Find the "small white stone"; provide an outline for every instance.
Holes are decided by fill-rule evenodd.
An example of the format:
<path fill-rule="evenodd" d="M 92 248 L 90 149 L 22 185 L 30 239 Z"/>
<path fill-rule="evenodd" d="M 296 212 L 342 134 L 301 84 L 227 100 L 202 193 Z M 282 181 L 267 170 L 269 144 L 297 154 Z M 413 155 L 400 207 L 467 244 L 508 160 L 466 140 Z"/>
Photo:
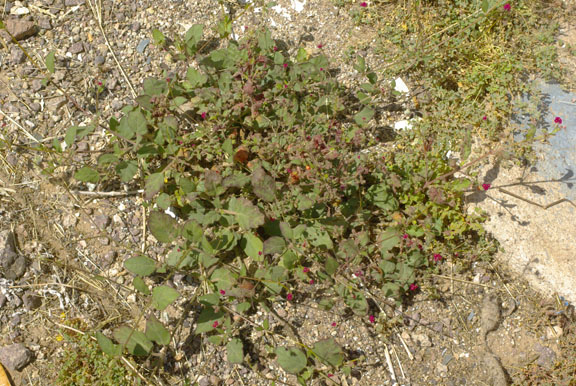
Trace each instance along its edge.
<path fill-rule="evenodd" d="M 299 13 L 300 12 L 304 9 L 305 1 L 299 2 L 301 1 L 296 0 L 292 0 L 292 7 L 295 11 Z"/>
<path fill-rule="evenodd" d="M 412 129 L 412 125 L 410 121 L 406 120 L 402 120 L 397 122 L 394 124 L 394 129 L 397 130 L 401 130 Z"/>
<path fill-rule="evenodd" d="M 19 16 L 26 15 L 30 13 L 30 11 L 28 8 L 20 6 L 15 6 L 17 7 L 12 7 L 10 10 L 10 14 L 12 15 Z"/>
<path fill-rule="evenodd" d="M 395 79 L 395 91 L 401 92 L 404 93 L 409 93 L 409 89 L 408 87 L 402 79 L 401 77 Z"/>

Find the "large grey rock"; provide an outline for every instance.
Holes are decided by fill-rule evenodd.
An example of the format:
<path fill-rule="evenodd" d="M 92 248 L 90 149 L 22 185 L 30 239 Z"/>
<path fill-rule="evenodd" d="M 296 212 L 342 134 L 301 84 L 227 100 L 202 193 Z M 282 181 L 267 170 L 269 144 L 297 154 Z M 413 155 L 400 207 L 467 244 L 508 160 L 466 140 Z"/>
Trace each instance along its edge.
<path fill-rule="evenodd" d="M 0 362 L 7 367 L 14 370 L 20 371 L 33 361 L 33 353 L 21 343 L 5 346 L 0 348 Z"/>

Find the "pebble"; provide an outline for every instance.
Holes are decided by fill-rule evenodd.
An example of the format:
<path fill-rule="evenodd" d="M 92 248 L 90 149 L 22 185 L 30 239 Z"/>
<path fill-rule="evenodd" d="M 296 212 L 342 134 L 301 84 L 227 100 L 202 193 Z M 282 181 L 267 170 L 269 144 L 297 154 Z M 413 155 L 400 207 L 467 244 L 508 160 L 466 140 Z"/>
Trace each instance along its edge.
<path fill-rule="evenodd" d="M 540 355 L 536 363 L 540 366 L 550 369 L 554 364 L 556 360 L 556 353 L 551 349 L 549 347 L 543 346 L 538 343 L 534 345 L 534 350 Z"/>
<path fill-rule="evenodd" d="M 136 49 L 138 53 L 142 54 L 146 48 L 149 44 L 150 43 L 150 39 L 142 39 L 137 46 Z"/>
<path fill-rule="evenodd" d="M 84 47 L 82 42 L 80 41 L 78 42 L 73 44 L 67 51 L 73 54 L 78 54 L 84 52 Z"/>
<path fill-rule="evenodd" d="M 50 19 L 47 17 L 39 17 L 37 23 L 38 27 L 44 30 L 50 30 L 53 28 Z"/>
<path fill-rule="evenodd" d="M 26 293 L 23 297 L 24 304 L 25 308 L 29 311 L 31 311 L 38 308 L 42 305 L 42 301 L 41 297 L 38 296 L 33 293 Z"/>
<path fill-rule="evenodd" d="M 12 46 L 10 52 L 10 63 L 14 65 L 23 63 L 26 57 L 25 56 L 24 52 L 19 47 L 15 46 Z"/>
<path fill-rule="evenodd" d="M 5 21 L 5 26 L 6 30 L 17 40 L 21 40 L 25 39 L 34 35 L 38 32 L 38 29 L 34 22 L 15 18 L 11 18 Z"/>
<path fill-rule="evenodd" d="M 0 309 L 6 304 L 7 300 L 7 299 L 4 295 L 0 293 Z"/>
<path fill-rule="evenodd" d="M 10 369 L 20 371 L 28 365 L 32 361 L 33 357 L 33 353 L 25 346 L 21 343 L 17 343 L 0 348 L 0 361 L 2 364 Z"/>
<path fill-rule="evenodd" d="M 41 79 L 34 79 L 31 84 L 31 87 L 32 91 L 37 92 L 41 90 L 44 86 Z"/>
<path fill-rule="evenodd" d="M 96 65 L 100 65 L 104 64 L 105 60 L 105 57 L 101 55 L 97 55 L 94 60 L 94 64 Z"/>

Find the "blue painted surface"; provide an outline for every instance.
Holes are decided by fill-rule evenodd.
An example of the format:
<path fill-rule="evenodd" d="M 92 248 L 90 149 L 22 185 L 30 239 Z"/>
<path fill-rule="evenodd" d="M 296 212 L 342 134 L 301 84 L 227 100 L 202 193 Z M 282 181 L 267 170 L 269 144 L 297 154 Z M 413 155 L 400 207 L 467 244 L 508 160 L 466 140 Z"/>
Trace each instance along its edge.
<path fill-rule="evenodd" d="M 563 128 L 549 139 L 549 143 L 545 144 L 539 143 L 535 145 L 535 149 L 541 156 L 535 167 L 539 175 L 545 180 L 560 180 L 560 190 L 568 200 L 576 201 L 576 93 L 571 93 L 563 90 L 559 84 L 540 82 L 539 87 L 543 94 L 543 103 L 541 107 L 542 118 L 537 126 L 537 135 L 546 132 L 551 132 L 557 126 L 554 122 L 555 117 L 561 117 Z M 520 124 L 521 132 L 526 133 L 528 117 L 521 117 L 516 121 Z M 516 135 L 517 140 L 523 138 L 524 134 Z"/>

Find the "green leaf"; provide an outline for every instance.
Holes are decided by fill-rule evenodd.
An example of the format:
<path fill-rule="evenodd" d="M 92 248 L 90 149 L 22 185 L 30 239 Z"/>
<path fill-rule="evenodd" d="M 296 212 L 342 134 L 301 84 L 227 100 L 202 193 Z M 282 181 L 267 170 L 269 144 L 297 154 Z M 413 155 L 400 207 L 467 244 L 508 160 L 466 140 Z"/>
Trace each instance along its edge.
<path fill-rule="evenodd" d="M 389 228 L 381 234 L 380 233 L 379 240 L 379 248 L 382 254 L 386 255 L 390 250 L 398 245 L 400 241 L 400 239 L 398 235 L 398 231 L 394 228 Z"/>
<path fill-rule="evenodd" d="M 282 253 L 286 247 L 286 241 L 281 237 L 275 236 L 273 236 L 265 240 L 263 247 L 263 253 L 266 254 Z"/>
<path fill-rule="evenodd" d="M 272 38 L 270 30 L 266 29 L 265 31 L 259 34 L 258 38 L 258 42 L 259 48 L 263 51 L 267 51 L 271 50 L 274 46 L 274 42 Z"/>
<path fill-rule="evenodd" d="M 300 47 L 297 52 L 296 61 L 299 63 L 301 63 L 307 60 L 309 56 L 309 55 L 306 50 L 302 47 Z"/>
<path fill-rule="evenodd" d="M 242 363 L 244 356 L 243 345 L 242 341 L 238 338 L 232 338 L 228 343 L 226 347 L 227 349 L 227 356 L 228 362 L 233 363 Z"/>
<path fill-rule="evenodd" d="M 368 107 L 364 107 L 361 111 L 357 113 L 354 117 L 355 122 L 360 126 L 364 126 L 371 120 L 375 113 L 376 112 L 372 109 Z"/>
<path fill-rule="evenodd" d="M 330 339 L 323 340 L 316 342 L 312 349 L 313 352 L 319 357 L 320 361 L 327 365 L 337 367 L 341 365 L 344 357 L 340 346 L 336 343 L 334 339 L 330 338 Z"/>
<path fill-rule="evenodd" d="M 260 238 L 250 233 L 246 233 L 243 237 L 240 243 L 240 245 L 244 252 L 255 261 L 262 261 L 264 257 L 263 252 L 263 244 Z"/>
<path fill-rule="evenodd" d="M 157 211 L 153 211 L 155 212 L 150 213 L 149 220 L 149 228 L 152 234 L 158 241 L 166 243 L 173 242 L 177 235 L 177 221 L 173 218 L 167 214 Z"/>
<path fill-rule="evenodd" d="M 250 180 L 250 177 L 240 172 L 235 172 L 235 173 L 224 178 L 222 182 L 222 185 L 227 188 L 230 187 L 241 188 L 245 186 Z"/>
<path fill-rule="evenodd" d="M 164 94 L 167 89 L 167 82 L 154 78 L 150 77 L 143 80 L 143 87 L 145 94 L 149 96 L 160 95 Z"/>
<path fill-rule="evenodd" d="M 262 167 L 257 167 L 252 174 L 251 180 L 254 194 L 263 200 L 267 202 L 271 202 L 275 200 L 276 188 L 274 179 L 266 173 Z"/>
<path fill-rule="evenodd" d="M 224 315 L 224 312 L 220 311 L 216 313 L 212 307 L 207 307 L 202 310 L 197 320 L 197 326 L 195 332 L 197 334 L 213 331 L 214 329 L 213 325 L 215 321 L 219 321 Z"/>
<path fill-rule="evenodd" d="M 471 184 L 470 180 L 466 178 L 457 178 L 459 179 L 455 179 L 452 183 L 452 187 L 454 191 L 461 192 L 469 188 Z"/>
<path fill-rule="evenodd" d="M 293 269 L 295 265 L 298 260 L 298 256 L 294 251 L 290 250 L 288 250 L 283 254 L 282 259 L 282 265 L 287 269 Z"/>
<path fill-rule="evenodd" d="M 279 226 L 283 237 L 289 240 L 293 240 L 295 237 L 294 238 L 294 233 L 292 229 L 288 223 L 286 222 L 280 222 Z"/>
<path fill-rule="evenodd" d="M 187 70 L 186 77 L 187 81 L 189 82 L 189 86 L 193 88 L 195 88 L 203 86 L 208 79 L 206 75 L 203 74 L 199 71 L 191 67 Z"/>
<path fill-rule="evenodd" d="M 140 276 L 136 276 L 133 280 L 133 285 L 136 290 L 145 295 L 149 295 L 150 291 L 148 287 L 144 281 Z"/>
<path fill-rule="evenodd" d="M 161 311 L 163 310 L 175 301 L 180 295 L 177 290 L 167 286 L 163 285 L 154 288 L 152 292 L 152 305 L 157 309 Z"/>
<path fill-rule="evenodd" d="M 368 311 L 369 306 L 367 301 L 364 295 L 360 292 L 355 292 L 345 297 L 345 303 L 352 309 L 355 314 L 360 315 L 366 315 Z"/>
<path fill-rule="evenodd" d="M 164 34 L 160 31 L 157 29 L 153 29 L 152 32 L 152 37 L 154 41 L 157 45 L 163 46 L 166 42 L 166 38 Z"/>
<path fill-rule="evenodd" d="M 122 181 L 127 183 L 131 181 L 138 171 L 138 167 L 136 161 L 132 161 L 125 162 L 127 161 L 122 161 L 116 166 L 116 170 L 119 174 Z"/>
<path fill-rule="evenodd" d="M 71 146 L 74 142 L 77 134 L 77 126 L 73 126 L 69 128 L 68 129 L 65 136 L 64 141 L 67 145 L 67 146 Z"/>
<path fill-rule="evenodd" d="M 199 243 L 202 239 L 202 237 L 204 232 L 201 226 L 197 222 L 190 220 L 184 224 L 183 229 L 183 235 L 187 240 L 192 242 Z"/>
<path fill-rule="evenodd" d="M 112 340 L 107 337 L 101 333 L 96 331 L 96 335 L 97 341 L 100 347 L 103 352 L 110 356 L 115 357 L 119 356 L 121 353 L 121 346 L 113 343 Z"/>
<path fill-rule="evenodd" d="M 487 0 L 482 0 L 481 7 L 483 12 L 486 13 L 487 13 L 490 7 L 490 2 Z"/>
<path fill-rule="evenodd" d="M 148 319 L 146 323 L 145 335 L 149 339 L 161 345 L 169 345 L 170 341 L 171 334 L 157 318 L 152 314 Z"/>
<path fill-rule="evenodd" d="M 398 207 L 398 203 L 394 197 L 393 193 L 389 187 L 386 183 L 380 183 L 380 184 L 371 186 L 368 190 L 366 194 L 366 199 L 374 205 L 386 211 L 395 211 Z"/>
<path fill-rule="evenodd" d="M 330 275 L 334 275 L 336 272 L 339 266 L 339 264 L 336 259 L 333 259 L 335 258 L 329 256 L 329 257 L 326 258 L 325 267 L 326 272 Z"/>
<path fill-rule="evenodd" d="M 244 198 L 238 199 L 234 197 L 229 201 L 229 210 L 232 211 L 238 224 L 244 229 L 249 229 L 256 228 L 264 224 L 264 216 L 257 207 L 248 200 Z"/>
<path fill-rule="evenodd" d="M 150 175 L 146 178 L 145 191 L 145 199 L 149 200 L 150 199 L 163 188 L 164 184 L 164 175 L 163 171 L 158 173 L 154 173 Z"/>
<path fill-rule="evenodd" d="M 194 24 L 193 26 L 189 28 L 184 37 L 185 42 L 186 41 L 187 45 L 193 45 L 195 46 L 202 38 L 204 25 L 200 24 Z"/>
<path fill-rule="evenodd" d="M 148 276 L 155 272 L 156 268 L 156 262 L 152 259 L 148 257 L 144 256 L 137 256 L 127 259 L 124 263 L 124 265 L 127 270 L 137 275 L 144 276 Z"/>
<path fill-rule="evenodd" d="M 298 374 L 305 368 L 307 363 L 307 359 L 305 355 L 301 350 L 296 347 L 291 347 L 287 348 L 283 347 L 277 347 L 275 352 L 276 352 L 278 364 L 287 372 L 293 374 Z"/>
<path fill-rule="evenodd" d="M 74 175 L 74 178 L 80 181 L 84 182 L 97 183 L 99 180 L 99 175 L 97 171 L 89 167 L 83 167 L 77 171 Z"/>
<path fill-rule="evenodd" d="M 210 293 L 199 297 L 198 300 L 200 303 L 206 306 L 217 306 L 220 302 L 220 295 L 217 293 Z"/>
<path fill-rule="evenodd" d="M 132 355 L 141 356 L 145 356 L 149 354 L 153 347 L 153 343 L 148 339 L 144 333 L 138 331 L 126 326 L 122 326 L 114 331 L 114 337 L 121 345 L 125 346 Z"/>
<path fill-rule="evenodd" d="M 145 117 L 140 110 L 139 110 L 128 113 L 128 123 L 133 131 L 138 135 L 142 135 L 146 134 L 148 130 L 147 127 L 147 122 Z"/>
<path fill-rule="evenodd" d="M 98 157 L 98 165 L 101 166 L 107 165 L 118 162 L 119 161 L 118 157 L 113 154 L 102 154 L 102 155 Z"/>
<path fill-rule="evenodd" d="M 210 277 L 210 281 L 216 285 L 219 290 L 227 290 L 231 288 L 236 282 L 236 278 L 232 272 L 227 268 L 217 268 Z"/>
<path fill-rule="evenodd" d="M 365 59 L 361 56 L 358 56 L 357 61 L 357 62 L 353 67 L 360 73 L 364 73 L 366 69 Z"/>
<path fill-rule="evenodd" d="M 55 53 L 54 51 L 50 51 L 47 55 L 45 61 L 46 67 L 50 73 L 54 74 L 55 72 Z"/>

